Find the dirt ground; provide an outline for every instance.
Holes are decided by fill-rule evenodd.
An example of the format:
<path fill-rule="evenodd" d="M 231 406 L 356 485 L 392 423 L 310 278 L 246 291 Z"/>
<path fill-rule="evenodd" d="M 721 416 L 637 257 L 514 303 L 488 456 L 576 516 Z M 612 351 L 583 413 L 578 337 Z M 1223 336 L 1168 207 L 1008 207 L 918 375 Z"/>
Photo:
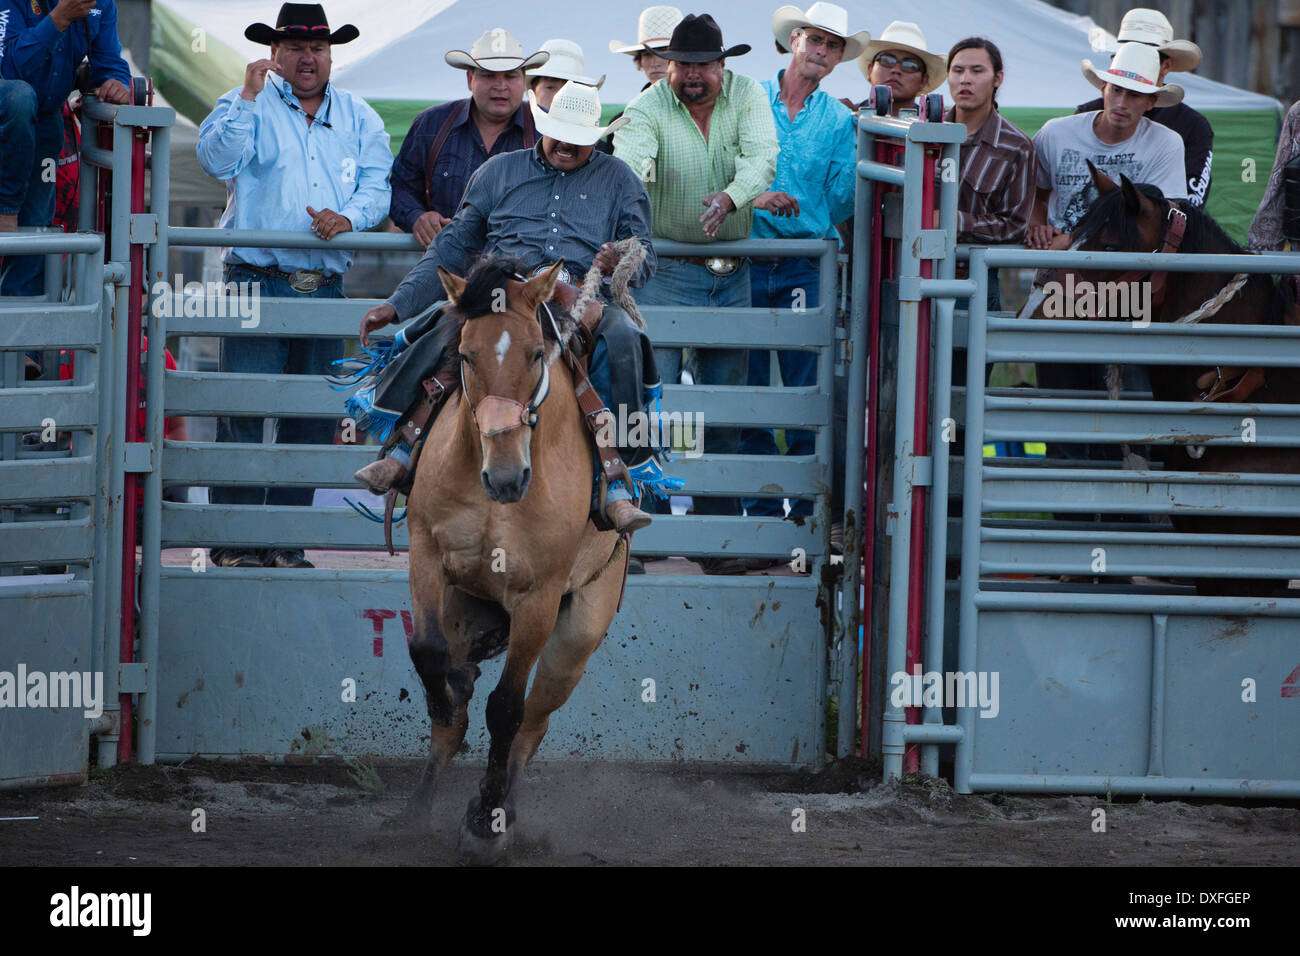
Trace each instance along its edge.
<path fill-rule="evenodd" d="M 687 767 L 565 762 L 534 765 L 520 799 L 516 838 L 508 865 L 877 865 L 1111 865 L 1294 866 L 1300 863 L 1300 803 L 1232 804 L 1170 800 L 1106 800 L 1093 797 L 958 796 L 941 779 L 881 785 L 877 768 L 851 758 L 816 774 L 758 774 Z M 300 767 L 192 761 L 183 766 L 125 767 L 95 774 L 87 787 L 0 793 L 0 818 L 38 816 L 38 820 L 0 820 L 0 865 L 128 866 L 143 865 L 331 866 L 455 864 L 459 821 L 482 773 L 478 763 L 456 761 L 442 781 L 426 833 L 394 821 L 414 785 L 419 768 L 411 762 L 376 767 L 382 792 L 362 790 L 341 763 Z M 1106 809 L 1106 833 L 1093 832 L 1095 808 Z M 205 811 L 206 833 L 192 832 L 195 808 Z"/>

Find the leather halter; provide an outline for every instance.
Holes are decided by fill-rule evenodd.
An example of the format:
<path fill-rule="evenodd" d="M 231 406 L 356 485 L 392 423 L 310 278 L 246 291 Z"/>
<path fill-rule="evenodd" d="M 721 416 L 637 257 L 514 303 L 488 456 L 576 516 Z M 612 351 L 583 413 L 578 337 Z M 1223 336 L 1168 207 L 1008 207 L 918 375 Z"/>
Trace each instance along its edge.
<path fill-rule="evenodd" d="M 549 365 L 543 360 L 542 374 L 526 406 L 513 399 L 497 395 L 487 395 L 476 405 L 470 402 L 470 409 L 482 437 L 489 438 L 506 433 L 522 426 L 535 427 L 538 420 L 538 410 L 549 394 L 550 388 Z M 469 403 L 468 392 L 464 378 L 464 361 L 460 362 L 461 392 Z M 556 321 L 544 302 L 539 308 L 537 317 L 540 325 L 542 310 L 546 312 L 554 329 Z"/>
<path fill-rule="evenodd" d="M 1167 211 L 1163 224 L 1160 245 L 1153 251 L 1157 254 L 1174 253 L 1179 251 L 1187 223 L 1187 215 L 1171 202 L 1166 199 Z M 1159 308 L 1163 303 L 1167 272 L 1133 270 L 1122 274 L 1116 282 L 1124 284 L 1138 283 L 1150 275 L 1152 285 L 1152 307 Z"/>

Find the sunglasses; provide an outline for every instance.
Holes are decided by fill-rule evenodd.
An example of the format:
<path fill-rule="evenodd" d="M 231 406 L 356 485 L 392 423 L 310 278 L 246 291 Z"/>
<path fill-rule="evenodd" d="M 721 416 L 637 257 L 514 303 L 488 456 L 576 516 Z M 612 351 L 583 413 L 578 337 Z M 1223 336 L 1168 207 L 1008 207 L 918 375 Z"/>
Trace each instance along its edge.
<path fill-rule="evenodd" d="M 901 66 L 902 72 L 912 74 L 924 72 L 924 64 L 919 60 L 910 56 L 906 56 L 901 59 L 889 53 L 881 53 L 876 56 L 872 63 L 879 63 L 888 69 L 897 65 Z"/>

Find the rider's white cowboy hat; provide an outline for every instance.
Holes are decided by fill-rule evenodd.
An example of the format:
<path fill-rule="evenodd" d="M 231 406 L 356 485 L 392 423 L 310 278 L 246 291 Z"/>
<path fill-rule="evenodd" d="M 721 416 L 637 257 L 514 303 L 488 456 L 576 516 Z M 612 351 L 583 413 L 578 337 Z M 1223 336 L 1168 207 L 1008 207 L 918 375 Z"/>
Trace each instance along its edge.
<path fill-rule="evenodd" d="M 1157 10 L 1146 8 L 1134 8 L 1123 17 L 1117 38 L 1100 27 L 1093 28 L 1088 35 L 1094 50 L 1109 52 L 1114 52 L 1120 43 L 1136 42 L 1155 47 L 1170 59 L 1170 72 L 1189 72 L 1195 69 L 1200 62 L 1202 54 L 1198 45 L 1190 41 L 1174 39 L 1173 27 L 1165 16 Z"/>
<path fill-rule="evenodd" d="M 604 84 L 605 76 L 591 78 L 585 74 L 585 59 L 580 46 L 574 41 L 563 39 L 550 39 L 541 44 L 541 49 L 549 54 L 549 58 L 544 65 L 527 71 L 529 77 L 543 77 L 574 81 L 599 88 Z"/>
<path fill-rule="evenodd" d="M 927 51 L 925 35 L 916 23 L 901 21 L 893 21 L 878 38 L 868 43 L 857 59 L 860 69 L 869 82 L 872 62 L 879 53 L 891 50 L 902 50 L 914 54 L 926 65 L 926 83 L 920 91 L 922 95 L 932 92 L 945 82 L 947 69 L 946 56 Z"/>
<path fill-rule="evenodd" d="M 1108 83 L 1141 93 L 1157 95 L 1156 107 L 1175 105 L 1183 100 L 1184 90 L 1175 84 L 1158 85 L 1159 67 L 1159 52 L 1153 47 L 1141 43 L 1131 42 L 1122 44 L 1106 70 L 1098 70 L 1089 59 L 1082 60 L 1081 66 L 1084 77 L 1100 90 Z"/>
<path fill-rule="evenodd" d="M 569 80 L 556 94 L 548 112 L 540 107 L 532 90 L 528 90 L 528 99 L 537 133 L 558 141 L 578 146 L 591 146 L 603 137 L 627 124 L 631 119 L 622 115 L 603 128 L 599 125 L 602 111 L 596 87 Z"/>
<path fill-rule="evenodd" d="M 848 15 L 845 9 L 837 5 L 818 0 L 804 12 L 792 5 L 781 6 L 773 16 L 772 27 L 775 38 L 782 47 L 788 49 L 791 31 L 796 28 L 815 28 L 841 38 L 845 41 L 843 60 L 854 60 L 871 40 L 870 32 L 863 30 L 850 33 L 848 29 Z"/>
<path fill-rule="evenodd" d="M 444 57 L 447 64 L 453 67 L 467 70 L 480 69 L 491 72 L 507 72 L 517 69 L 527 70 L 545 63 L 551 54 L 542 50 L 524 58 L 522 44 L 503 28 L 493 28 L 485 32 L 472 46 L 469 52 L 458 50 L 449 51 Z"/>
<path fill-rule="evenodd" d="M 633 44 L 624 44 L 617 41 L 609 41 L 610 52 L 634 55 L 649 50 L 653 51 L 665 47 L 669 44 L 673 30 L 683 18 L 683 14 L 678 8 L 671 6 L 653 6 L 643 10 L 638 19 L 637 42 Z"/>

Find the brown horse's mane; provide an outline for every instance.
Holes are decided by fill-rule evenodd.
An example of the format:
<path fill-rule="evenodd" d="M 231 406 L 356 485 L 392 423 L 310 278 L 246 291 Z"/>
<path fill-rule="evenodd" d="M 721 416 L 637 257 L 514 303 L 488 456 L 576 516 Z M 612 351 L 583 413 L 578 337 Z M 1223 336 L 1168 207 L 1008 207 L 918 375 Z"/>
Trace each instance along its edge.
<path fill-rule="evenodd" d="M 461 323 L 492 313 L 499 308 L 499 289 L 508 289 L 508 280 L 520 283 L 527 281 L 526 265 L 518 257 L 482 255 L 476 260 L 466 277 L 466 285 L 456 304 L 455 312 Z M 577 325 L 571 314 L 552 301 L 548 306 L 565 341 Z M 545 340 L 556 341 L 555 331 L 539 312 L 539 318 Z"/>
<path fill-rule="evenodd" d="M 1122 189 L 1114 189 L 1101 195 L 1091 206 L 1072 232 L 1081 249 L 1096 251 L 1106 244 L 1125 251 L 1145 251 L 1137 217 L 1128 212 Z M 1186 214 L 1187 221 L 1180 251 L 1185 253 L 1250 254 L 1247 250 L 1230 237 L 1217 222 L 1201 208 L 1180 204 L 1179 208 Z M 1243 298 L 1251 298 L 1261 324 L 1282 324 L 1284 316 L 1294 304 L 1294 284 L 1274 276 L 1256 274 L 1251 276 L 1243 292 Z M 1166 199 L 1160 189 L 1152 184 L 1133 184 L 1144 195 L 1163 208 Z"/>

